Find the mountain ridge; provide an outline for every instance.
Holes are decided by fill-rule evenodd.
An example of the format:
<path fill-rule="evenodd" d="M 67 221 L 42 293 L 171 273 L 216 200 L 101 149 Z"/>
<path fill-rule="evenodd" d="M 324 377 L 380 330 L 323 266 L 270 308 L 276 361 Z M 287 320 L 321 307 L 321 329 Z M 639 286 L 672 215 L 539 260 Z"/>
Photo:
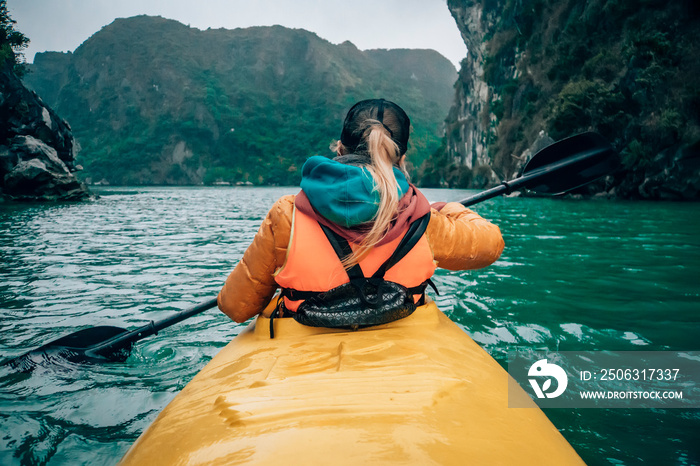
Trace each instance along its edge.
<path fill-rule="evenodd" d="M 49 52 L 37 55 L 25 82 L 69 121 L 82 148 L 79 158 L 87 177 L 115 184 L 193 184 L 217 182 L 251 182 L 255 184 L 293 184 L 298 182 L 301 165 L 310 154 L 329 154 L 328 145 L 339 133 L 344 113 L 358 99 L 383 97 L 403 105 L 413 122 L 412 142 L 407 156 L 416 166 L 440 145 L 444 120 L 451 104 L 457 73 L 450 61 L 433 50 L 379 49 L 362 51 L 349 42 L 336 45 L 308 31 L 277 26 L 257 26 L 252 28 L 199 30 L 169 19 L 144 15 L 118 19 L 94 34 L 72 53 Z"/>

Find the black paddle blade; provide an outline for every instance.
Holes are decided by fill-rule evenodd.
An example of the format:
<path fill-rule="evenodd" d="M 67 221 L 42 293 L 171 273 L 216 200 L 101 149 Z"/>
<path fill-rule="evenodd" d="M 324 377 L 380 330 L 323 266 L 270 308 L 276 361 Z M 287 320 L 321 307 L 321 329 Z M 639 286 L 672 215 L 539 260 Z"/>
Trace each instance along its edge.
<path fill-rule="evenodd" d="M 57 339 L 31 351 L 8 361 L 3 364 L 22 372 L 28 372 L 32 370 L 38 365 L 59 358 L 74 362 L 80 362 L 102 360 L 123 361 L 128 357 L 131 347 L 131 343 L 119 348 L 115 348 L 108 354 L 96 354 L 90 351 L 96 345 L 127 332 L 124 328 L 112 326 L 98 326 L 81 330 Z"/>
<path fill-rule="evenodd" d="M 147 324 L 130 331 L 115 326 L 99 326 L 78 331 L 53 341 L 41 347 L 5 362 L 1 365 L 11 367 L 20 371 L 29 372 L 41 363 L 57 359 L 67 360 L 71 362 L 89 362 L 124 361 L 129 356 L 133 343 L 156 333 L 160 330 L 175 324 L 183 320 L 217 306 L 217 298 L 212 298 L 206 301 L 183 310 L 171 316 L 156 322 L 152 321 Z"/>
<path fill-rule="evenodd" d="M 619 165 L 619 160 L 615 151 L 603 137 L 593 132 L 587 132 L 561 140 L 537 152 L 526 165 L 521 173 L 523 178 L 533 178 L 523 186 L 531 191 L 541 194 L 559 195 L 585 185 L 614 171 Z"/>

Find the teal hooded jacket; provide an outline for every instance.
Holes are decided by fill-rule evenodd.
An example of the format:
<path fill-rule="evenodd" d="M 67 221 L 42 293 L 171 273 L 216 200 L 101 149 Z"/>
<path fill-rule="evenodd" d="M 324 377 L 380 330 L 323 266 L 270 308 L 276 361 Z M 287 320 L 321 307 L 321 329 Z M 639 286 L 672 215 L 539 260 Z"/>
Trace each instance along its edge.
<path fill-rule="evenodd" d="M 349 228 L 371 221 L 377 212 L 380 200 L 379 192 L 376 188 L 372 177 L 368 170 L 360 166 L 346 164 L 320 156 L 313 156 L 306 161 L 302 168 L 302 175 L 301 188 L 308 198 L 312 206 L 324 217 L 334 223 L 345 228 Z M 397 191 L 400 199 L 409 189 L 409 184 L 405 176 L 398 168 L 394 167 L 393 171 L 397 181 Z"/>

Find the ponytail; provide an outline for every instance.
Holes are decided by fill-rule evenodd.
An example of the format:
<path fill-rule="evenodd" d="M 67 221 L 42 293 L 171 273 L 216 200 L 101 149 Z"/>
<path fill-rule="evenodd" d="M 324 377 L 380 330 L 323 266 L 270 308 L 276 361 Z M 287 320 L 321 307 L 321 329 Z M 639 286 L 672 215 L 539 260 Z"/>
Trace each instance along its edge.
<path fill-rule="evenodd" d="M 397 182 L 393 172 L 393 167 L 396 166 L 407 175 L 405 166 L 398 145 L 393 141 L 384 125 L 379 120 L 365 120 L 368 125 L 363 134 L 372 163 L 364 168 L 369 172 L 374 181 L 375 190 L 379 192 L 379 204 L 377 212 L 373 219 L 371 228 L 354 252 L 343 259 L 342 264 L 347 270 L 365 258 L 372 248 L 382 240 L 388 232 L 398 213 L 398 205 L 399 199 Z"/>

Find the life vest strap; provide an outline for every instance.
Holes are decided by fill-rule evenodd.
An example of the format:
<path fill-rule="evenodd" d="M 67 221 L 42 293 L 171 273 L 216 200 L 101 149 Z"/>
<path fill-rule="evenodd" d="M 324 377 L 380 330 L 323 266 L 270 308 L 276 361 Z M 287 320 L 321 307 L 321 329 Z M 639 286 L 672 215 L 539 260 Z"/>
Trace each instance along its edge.
<path fill-rule="evenodd" d="M 417 243 L 423 235 L 428 225 L 430 218 L 430 212 L 425 215 L 411 224 L 401 241 L 393 253 L 378 269 L 370 278 L 383 278 L 386 272 L 400 261 Z M 347 240 L 323 224 L 319 224 L 338 257 L 341 261 L 346 257 L 352 254 L 352 250 Z M 348 276 L 351 280 L 365 277 L 359 264 L 355 264 L 353 267 L 347 270 Z"/>
<path fill-rule="evenodd" d="M 296 301 L 309 299 L 323 292 L 321 291 L 308 291 L 298 290 L 290 288 L 283 288 L 281 291 L 281 296 L 286 298 L 292 301 Z"/>
<path fill-rule="evenodd" d="M 313 298 L 324 292 L 320 291 L 306 291 L 287 288 L 283 288 L 281 291 L 281 296 L 293 301 L 305 300 Z M 428 279 L 421 284 L 407 289 L 411 295 L 423 295 L 428 286 L 430 286 L 438 296 L 439 292 L 432 279 Z"/>
<path fill-rule="evenodd" d="M 352 250 L 347 240 L 319 222 L 319 226 L 320 226 L 340 261 L 352 254 Z M 364 278 L 364 274 L 359 263 L 358 263 L 346 271 L 350 280 L 361 278 Z"/>
<path fill-rule="evenodd" d="M 423 235 L 427 228 L 430 218 L 430 211 L 427 214 L 412 223 L 391 257 L 381 265 L 377 271 L 373 274 L 372 278 L 383 278 L 386 272 L 410 252 Z"/>

